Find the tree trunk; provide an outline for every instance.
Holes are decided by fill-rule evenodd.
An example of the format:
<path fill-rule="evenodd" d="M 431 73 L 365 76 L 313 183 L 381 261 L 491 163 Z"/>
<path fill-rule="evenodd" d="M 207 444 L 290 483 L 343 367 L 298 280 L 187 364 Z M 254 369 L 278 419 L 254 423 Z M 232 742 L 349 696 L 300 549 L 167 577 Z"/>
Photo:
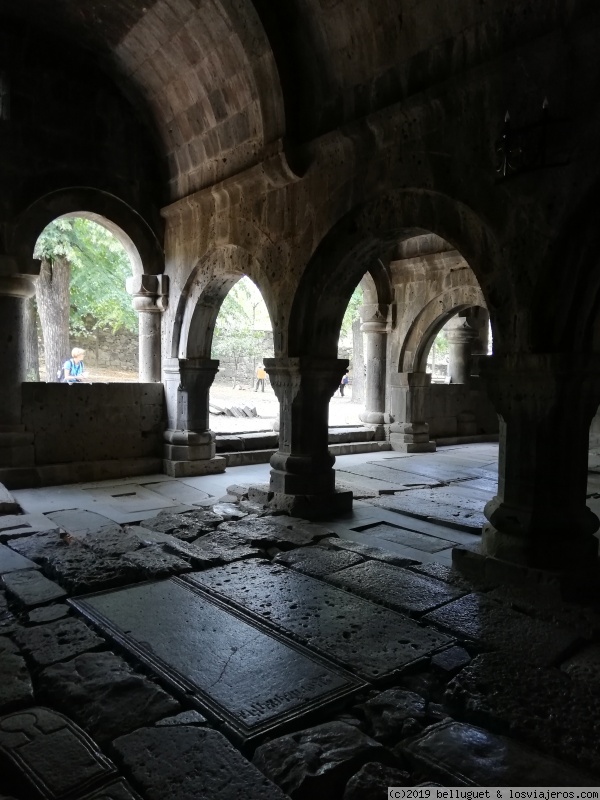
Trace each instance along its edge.
<path fill-rule="evenodd" d="M 40 381 L 38 339 L 37 316 L 34 298 L 30 298 L 25 301 L 26 350 L 26 381 Z"/>
<path fill-rule="evenodd" d="M 365 369 L 364 358 L 363 335 L 361 331 L 361 320 L 357 319 L 352 322 L 353 341 L 352 364 L 352 403 L 363 403 L 365 394 Z"/>
<path fill-rule="evenodd" d="M 56 258 L 53 263 L 42 258 L 40 274 L 37 281 L 36 296 L 44 343 L 46 374 L 46 381 L 54 381 L 58 371 L 70 356 L 69 341 L 70 283 L 70 263 L 64 259 Z"/>

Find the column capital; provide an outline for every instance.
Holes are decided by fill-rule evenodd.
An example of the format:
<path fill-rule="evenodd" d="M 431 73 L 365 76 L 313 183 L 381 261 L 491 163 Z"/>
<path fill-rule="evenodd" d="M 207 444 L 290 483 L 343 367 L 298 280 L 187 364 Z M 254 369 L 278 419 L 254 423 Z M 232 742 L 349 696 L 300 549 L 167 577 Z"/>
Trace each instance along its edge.
<path fill-rule="evenodd" d="M 137 312 L 158 313 L 165 311 L 168 305 L 169 279 L 167 275 L 161 274 L 157 275 L 151 274 L 141 274 L 132 276 L 126 278 L 126 287 L 127 291 L 132 297 L 132 303 L 134 308 Z"/>
<path fill-rule="evenodd" d="M 362 321 L 361 328 L 361 332 L 366 333 L 385 334 L 388 330 L 388 322 L 389 304 L 367 304 L 362 306 L 361 311 L 361 317 Z"/>
<path fill-rule="evenodd" d="M 308 357 L 284 357 L 264 360 L 265 369 L 269 375 L 271 384 L 280 403 L 293 402 L 301 388 L 310 383 L 312 390 L 331 398 L 338 387 L 341 379 L 349 364 L 349 359 L 339 359 Z"/>

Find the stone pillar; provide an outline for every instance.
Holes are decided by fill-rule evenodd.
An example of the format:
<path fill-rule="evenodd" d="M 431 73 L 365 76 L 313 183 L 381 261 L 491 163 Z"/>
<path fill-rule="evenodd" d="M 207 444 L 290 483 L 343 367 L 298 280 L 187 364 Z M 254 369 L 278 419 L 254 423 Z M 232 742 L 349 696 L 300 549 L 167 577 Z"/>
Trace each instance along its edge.
<path fill-rule="evenodd" d="M 446 329 L 449 348 L 449 354 L 448 373 L 452 384 L 465 384 L 469 382 L 471 371 L 471 359 L 472 347 L 478 335 L 465 318 L 459 316 L 450 321 Z"/>
<path fill-rule="evenodd" d="M 352 492 L 336 492 L 335 485 L 334 457 L 328 451 L 328 425 L 329 403 L 349 363 L 347 359 L 333 359 L 302 357 L 266 359 L 264 363 L 280 405 L 279 449 L 271 459 L 271 476 L 268 491 L 255 488 L 251 496 L 264 502 L 268 501 L 271 506 L 306 518 L 316 518 L 332 516 L 352 509 Z"/>
<path fill-rule="evenodd" d="M 500 416 L 500 449 L 498 494 L 484 507 L 488 522 L 483 528 L 482 553 L 510 563 L 560 572 L 578 572 L 597 569 L 598 541 L 593 535 L 599 526 L 598 518 L 586 507 L 588 434 L 590 423 L 600 400 L 600 357 L 564 354 L 510 354 L 485 358 L 482 372 L 491 398 Z"/>
<path fill-rule="evenodd" d="M 390 427 L 390 443 L 393 450 L 401 452 L 432 452 L 436 450 L 436 442 L 429 439 L 429 427 L 426 421 L 428 415 L 429 393 L 431 382 L 431 375 L 427 373 L 408 372 L 404 373 L 392 373 L 390 377 L 391 393 L 391 406 L 392 416 L 395 421 Z"/>
<path fill-rule="evenodd" d="M 34 464 L 33 435 L 26 432 L 21 422 L 22 417 L 21 386 L 26 377 L 25 340 L 25 301 L 35 293 L 33 280 L 29 277 L 18 274 L 16 262 L 10 257 L 0 255 L 0 363 L 3 377 L 0 381 L 0 481 L 15 486 L 19 483 L 10 479 L 15 470 L 32 469 Z"/>
<path fill-rule="evenodd" d="M 366 386 L 365 409 L 359 416 L 364 425 L 374 431 L 374 439 L 381 440 L 386 439 L 386 430 L 385 425 L 391 421 L 389 414 L 385 414 L 387 326 L 387 307 L 376 306 L 373 313 L 369 316 L 369 306 L 363 307 L 365 317 L 360 330 L 366 334 Z"/>
<path fill-rule="evenodd" d="M 186 359 L 166 359 L 163 367 L 167 414 L 167 429 L 164 435 L 166 441 L 163 466 L 166 474 L 176 477 L 191 476 L 217 473 L 225 470 L 226 460 L 215 455 L 215 446 L 214 435 L 209 429 L 209 391 L 218 370 L 219 361 L 204 358 Z"/>
<path fill-rule="evenodd" d="M 128 292 L 132 295 L 133 308 L 139 313 L 139 383 L 161 382 L 161 314 L 168 306 L 168 277 L 164 275 L 155 275 L 143 274 L 128 278 L 126 283 Z"/>

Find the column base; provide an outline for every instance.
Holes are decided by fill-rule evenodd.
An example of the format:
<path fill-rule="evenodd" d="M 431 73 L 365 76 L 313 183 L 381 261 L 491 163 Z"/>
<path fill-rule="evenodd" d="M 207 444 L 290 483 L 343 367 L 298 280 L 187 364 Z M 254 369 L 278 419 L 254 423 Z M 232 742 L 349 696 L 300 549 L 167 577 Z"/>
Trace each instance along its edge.
<path fill-rule="evenodd" d="M 226 458 L 216 456 L 215 435 L 210 431 L 197 432 L 190 430 L 170 430 L 164 432 L 164 438 L 167 443 L 164 447 L 163 472 L 172 477 L 190 477 L 224 472 L 227 464 Z"/>
<path fill-rule="evenodd" d="M 394 451 L 411 453 L 428 452 L 434 452 L 436 449 L 436 442 L 429 439 L 429 425 L 426 423 L 414 423 L 395 423 L 390 428 L 389 440 L 391 446 Z"/>
<path fill-rule="evenodd" d="M 272 492 L 267 484 L 249 486 L 249 500 L 267 506 L 274 511 L 310 520 L 317 520 L 333 518 L 347 513 L 351 513 L 352 509 L 353 495 L 351 491 L 335 491 L 331 493 L 316 495 L 297 495 Z"/>
<path fill-rule="evenodd" d="M 468 546 L 455 546 L 452 551 L 452 563 L 454 568 L 468 579 L 490 585 L 506 585 L 523 590 L 530 594 L 533 602 L 561 602 L 565 600 L 595 600 L 600 594 L 600 562 L 597 558 L 591 560 L 587 567 L 559 570 L 543 569 L 516 563 L 485 554 L 482 545 L 477 544 Z"/>
<path fill-rule="evenodd" d="M 390 424 L 371 424 L 363 422 L 362 425 L 365 429 L 373 431 L 373 437 L 372 441 L 385 441 L 389 439 L 389 435 Z"/>
<path fill-rule="evenodd" d="M 193 460 L 177 460 L 163 459 L 163 472 L 167 475 L 174 478 L 185 477 L 190 477 L 221 473 L 225 471 L 227 463 L 226 457 L 216 456 L 212 458 Z"/>

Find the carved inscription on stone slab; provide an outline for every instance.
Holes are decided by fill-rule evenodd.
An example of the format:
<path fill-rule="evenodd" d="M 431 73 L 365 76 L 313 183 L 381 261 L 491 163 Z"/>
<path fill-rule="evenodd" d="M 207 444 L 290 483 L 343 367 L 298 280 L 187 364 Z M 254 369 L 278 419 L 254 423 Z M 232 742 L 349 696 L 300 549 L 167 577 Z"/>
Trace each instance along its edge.
<path fill-rule="evenodd" d="M 364 684 L 318 656 L 272 632 L 267 632 L 255 621 L 248 620 L 242 612 L 233 612 L 208 597 L 204 591 L 176 579 L 101 593 L 73 600 L 73 604 L 114 639 L 148 664 L 173 686 L 196 700 L 201 707 L 230 727 L 231 731 L 244 739 L 257 735 L 289 719 L 356 690 Z"/>

